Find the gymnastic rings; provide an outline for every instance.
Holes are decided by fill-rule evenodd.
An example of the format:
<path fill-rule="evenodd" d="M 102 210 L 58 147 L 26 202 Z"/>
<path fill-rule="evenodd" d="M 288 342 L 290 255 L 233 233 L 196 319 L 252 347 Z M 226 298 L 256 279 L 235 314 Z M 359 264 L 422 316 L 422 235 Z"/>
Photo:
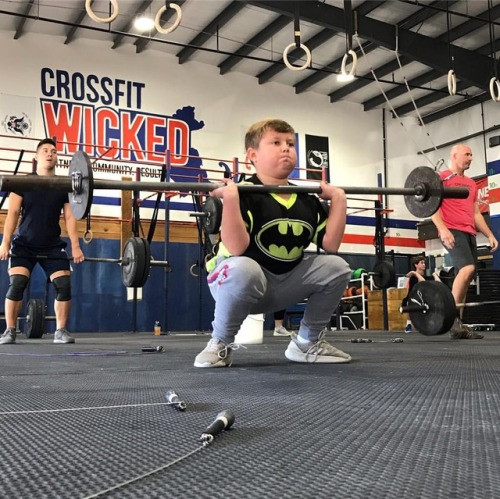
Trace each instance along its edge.
<path fill-rule="evenodd" d="M 83 237 L 83 241 L 85 244 L 89 244 L 92 242 L 93 238 L 93 234 L 92 230 L 88 229 L 87 229 L 84 234 Z"/>
<path fill-rule="evenodd" d="M 341 72 L 342 76 L 346 77 L 349 76 L 354 76 L 356 69 L 357 65 L 357 61 L 358 61 L 356 52 L 352 50 L 349 50 L 344 56 L 342 61 L 341 68 Z M 352 65 L 350 70 L 347 74 L 346 67 L 347 61 L 349 54 L 352 58 Z"/>
<path fill-rule="evenodd" d="M 490 80 L 489 89 L 490 87 L 490 93 L 491 97 L 494 102 L 500 102 L 500 84 L 497 78 L 493 76 Z"/>
<path fill-rule="evenodd" d="M 291 64 L 288 60 L 288 53 L 294 48 L 296 48 L 296 43 L 292 43 L 284 49 L 283 58 L 284 62 L 288 69 L 295 71 L 301 71 L 310 67 L 312 59 L 311 53 L 307 46 L 301 43 L 300 44 L 300 48 L 305 52 L 306 58 L 305 63 L 301 66 L 295 66 Z"/>
<path fill-rule="evenodd" d="M 199 277 L 199 274 L 195 272 L 195 269 L 199 267 L 199 265 L 200 264 L 196 263 L 192 265 L 191 266 L 189 270 L 190 275 L 194 277 Z"/>
<path fill-rule="evenodd" d="M 170 27 L 165 29 L 161 27 L 160 23 L 160 19 L 164 12 L 166 12 L 167 8 L 166 6 L 161 7 L 158 11 L 155 17 L 154 23 L 156 29 L 159 33 L 166 34 L 173 32 L 179 25 L 181 21 L 182 17 L 182 12 L 181 7 L 174 3 L 169 3 L 169 7 L 175 10 L 177 14 L 176 20 Z"/>
<path fill-rule="evenodd" d="M 454 70 L 449 70 L 448 73 L 447 79 L 448 91 L 450 96 L 454 96 L 456 93 L 456 76 Z"/>
<path fill-rule="evenodd" d="M 89 17 L 96 22 L 101 23 L 109 23 L 115 20 L 118 15 L 119 11 L 118 6 L 118 0 L 110 0 L 113 8 L 113 12 L 111 16 L 107 18 L 101 18 L 96 15 L 93 11 L 91 7 L 92 0 L 86 0 L 85 5 L 86 11 Z"/>

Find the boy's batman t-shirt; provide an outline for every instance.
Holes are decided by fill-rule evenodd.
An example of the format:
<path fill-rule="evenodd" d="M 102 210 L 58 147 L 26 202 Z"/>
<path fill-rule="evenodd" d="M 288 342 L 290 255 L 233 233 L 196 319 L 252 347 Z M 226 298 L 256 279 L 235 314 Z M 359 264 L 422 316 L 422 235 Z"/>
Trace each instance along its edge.
<path fill-rule="evenodd" d="M 301 262 L 305 250 L 311 242 L 321 246 L 326 226 L 327 214 L 320 201 L 316 195 L 301 193 L 290 194 L 289 198 L 285 199 L 274 193 L 258 193 L 239 190 L 240 206 L 243 218 L 250 236 L 250 244 L 243 255 L 252 258 L 269 271 L 276 274 L 282 274 L 290 271 Z M 253 175 L 243 183 L 251 184 L 262 185 L 257 176 Z"/>

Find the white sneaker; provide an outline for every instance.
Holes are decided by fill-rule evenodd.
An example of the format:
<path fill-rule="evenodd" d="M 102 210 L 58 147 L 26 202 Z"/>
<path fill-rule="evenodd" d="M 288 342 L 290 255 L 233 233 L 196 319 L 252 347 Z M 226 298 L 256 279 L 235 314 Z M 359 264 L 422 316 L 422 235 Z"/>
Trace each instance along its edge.
<path fill-rule="evenodd" d="M 309 363 L 347 363 L 351 361 L 351 356 L 330 344 L 323 339 L 324 334 L 321 334 L 316 342 L 312 342 L 302 343 L 298 340 L 296 335 L 292 335 L 291 341 L 285 353 L 286 358 L 294 362 Z"/>
<path fill-rule="evenodd" d="M 285 337 L 291 336 L 291 332 L 287 330 L 284 326 L 280 326 L 280 327 L 274 329 L 273 336 L 287 336 Z"/>
<path fill-rule="evenodd" d="M 232 353 L 236 346 L 232 344 L 228 344 L 216 338 L 211 338 L 204 350 L 197 355 L 195 359 L 194 366 L 203 368 L 212 367 L 230 367 L 232 363 Z"/>
<path fill-rule="evenodd" d="M 54 334 L 54 338 L 53 342 L 57 344 L 66 344 L 75 343 L 75 339 L 71 336 L 69 334 L 67 330 L 63 328 L 59 329 L 57 329 Z"/>
<path fill-rule="evenodd" d="M 14 344 L 16 341 L 16 332 L 15 328 L 7 328 L 4 333 L 0 336 L 0 344 Z"/>

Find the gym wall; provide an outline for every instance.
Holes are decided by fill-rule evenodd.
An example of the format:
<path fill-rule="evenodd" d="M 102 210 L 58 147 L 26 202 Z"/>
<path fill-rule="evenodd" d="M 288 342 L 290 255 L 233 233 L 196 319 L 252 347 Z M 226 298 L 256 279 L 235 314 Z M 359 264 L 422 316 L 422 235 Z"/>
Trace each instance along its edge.
<path fill-rule="evenodd" d="M 54 130 L 54 120 L 50 121 L 48 113 L 62 106 L 66 109 L 89 108 L 91 117 L 96 110 L 108 108 L 121 117 L 145 119 L 149 116 L 162 117 L 187 116 L 187 147 L 203 158 L 216 158 L 229 165 L 234 157 L 244 160 L 243 138 L 248 125 L 264 117 L 275 116 L 290 121 L 298 133 L 299 163 L 305 165 L 305 134 L 327 137 L 329 141 L 330 180 L 338 185 L 375 186 L 380 182 L 388 187 L 399 187 L 413 168 L 448 158 L 450 146 L 440 146 L 486 129 L 495 122 L 496 104 L 486 103 L 432 124 L 426 129 L 420 126 L 409 125 L 404 128 L 380 109 L 364 113 L 360 105 L 346 102 L 329 103 L 326 97 L 311 92 L 295 95 L 292 89 L 273 83 L 259 86 L 254 78 L 235 72 L 220 76 L 216 68 L 195 62 L 179 65 L 175 57 L 151 49 L 137 57 L 132 46 L 124 45 L 115 50 L 99 40 L 79 40 L 64 46 L 64 36 L 58 38 L 26 33 L 20 40 L 13 40 L 8 32 L 1 31 L 0 56 L 9 76 L 0 79 L 0 112 L 3 118 L 15 113 L 26 113 L 30 123 L 29 137 L 42 138 Z M 167 321 L 169 330 L 209 329 L 211 301 L 207 289 L 188 274 L 189 267 L 199 258 L 198 244 L 173 238 L 170 242 L 169 259 L 176 264 L 166 283 L 162 269 L 153 269 L 137 311 L 137 330 L 152 330 L 154 320 Z M 116 272 L 107 267 L 96 271 L 90 285 L 77 270 L 74 275 L 74 293 L 82 303 L 75 306 L 70 328 L 75 331 L 96 330 L 100 331 L 131 330 L 133 311 L 120 280 L 107 272 Z M 424 249 L 417 239 L 416 220 L 405 208 L 403 198 L 394 196 L 388 199 L 387 234 L 386 250 L 404 253 L 417 253 Z M 341 250 L 345 254 L 373 254 L 374 217 L 369 211 L 350 216 Z M 116 94 L 111 103 L 96 102 L 88 87 L 82 89 L 77 85 L 91 76 L 98 82 L 108 78 L 112 81 L 134 82 L 142 88 L 140 93 L 132 87 L 123 96 Z M 497 160 L 498 151 L 486 147 L 487 136 L 480 135 L 469 140 L 475 155 L 471 176 L 485 174 L 486 162 Z M 118 216 L 119 192 L 99 192 L 92 211 L 93 216 Z M 108 253 L 115 257 L 119 252 L 119 242 L 103 233 L 94 244 L 83 250 L 90 256 Z M 170 225 L 190 221 L 188 199 L 174 199 Z M 80 130 L 81 142 L 87 144 L 98 143 L 102 138 L 90 122 Z M 218 162 L 206 159 L 201 167 L 210 169 L 210 181 L 223 176 L 224 170 Z M 1 169 L 5 174 L 12 171 L 17 152 L 11 152 L 10 162 L 3 161 Z M 14 147 L 32 150 L 34 142 L 16 138 Z M 0 146 L 7 149 L 12 142 L 3 124 Z M 142 179 L 148 180 L 157 173 L 158 167 L 142 171 Z M 96 173 L 96 178 L 120 179 L 122 174 Z M 141 218 L 149 219 L 152 209 L 147 203 L 141 210 Z M 45 284 L 34 279 L 32 292 L 43 292 Z M 0 290 L 4 295 L 7 285 L 7 275 L 2 271 Z M 30 171 L 31 158 L 28 153 L 21 171 Z M 163 244 L 159 241 L 153 244 L 153 251 L 163 254 Z M 146 136 L 136 136 L 138 144 L 146 146 Z M 440 145 L 424 156 L 418 152 L 432 147 Z M 384 145 L 383 130 L 384 117 L 386 122 L 386 140 Z M 70 84 L 60 84 L 67 74 Z M 361 202 L 367 207 L 373 206 L 372 202 Z M 57 139 L 69 142 L 69 136 Z M 68 172 L 61 167 L 60 175 Z M 83 80 L 73 77 L 80 74 Z"/>

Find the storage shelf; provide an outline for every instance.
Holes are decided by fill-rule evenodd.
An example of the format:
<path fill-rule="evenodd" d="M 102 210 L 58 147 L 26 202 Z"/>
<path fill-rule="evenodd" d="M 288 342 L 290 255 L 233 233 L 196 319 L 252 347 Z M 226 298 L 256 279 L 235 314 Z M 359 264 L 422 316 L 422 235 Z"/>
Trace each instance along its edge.
<path fill-rule="evenodd" d="M 356 308 L 361 305 L 360 310 L 350 311 L 341 311 L 338 315 L 340 329 L 345 329 L 343 322 L 343 318 L 350 324 L 359 329 L 367 329 L 367 324 L 368 320 L 367 313 L 367 306 L 368 298 L 365 290 L 371 288 L 371 280 L 368 275 L 363 274 L 360 278 L 352 279 L 349 282 L 347 289 L 354 288 L 362 289 L 362 293 L 351 296 L 344 296 L 340 298 L 339 309 L 340 311 L 341 303 L 356 300 Z M 358 324 L 354 324 L 350 317 L 351 316 L 355 316 L 359 317 L 361 314 L 361 325 L 359 326 L 359 320 L 356 321 Z"/>

